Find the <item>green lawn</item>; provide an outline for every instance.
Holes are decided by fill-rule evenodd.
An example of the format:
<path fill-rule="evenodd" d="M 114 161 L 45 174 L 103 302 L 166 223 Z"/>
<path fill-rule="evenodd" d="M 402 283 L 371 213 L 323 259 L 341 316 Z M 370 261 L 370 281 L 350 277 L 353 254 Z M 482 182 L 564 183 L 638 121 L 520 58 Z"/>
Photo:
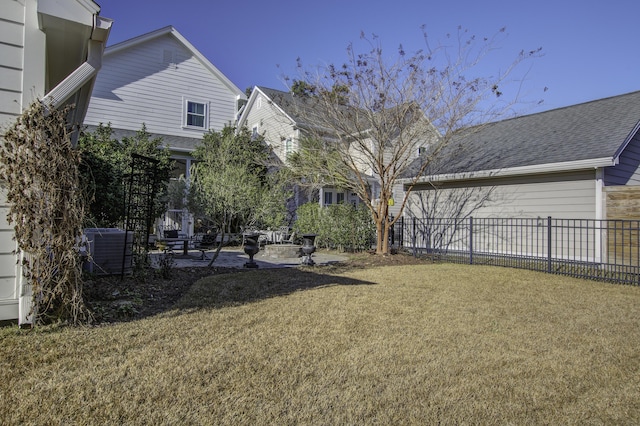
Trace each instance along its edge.
<path fill-rule="evenodd" d="M 316 268 L 301 270 L 268 270 L 216 276 L 199 281 L 173 311 L 144 320 L 92 328 L 47 328 L 29 332 L 10 327 L 0 329 L 0 424 L 366 424 L 640 424 L 640 288 L 599 283 L 512 269 L 444 264 L 357 269 Z"/>

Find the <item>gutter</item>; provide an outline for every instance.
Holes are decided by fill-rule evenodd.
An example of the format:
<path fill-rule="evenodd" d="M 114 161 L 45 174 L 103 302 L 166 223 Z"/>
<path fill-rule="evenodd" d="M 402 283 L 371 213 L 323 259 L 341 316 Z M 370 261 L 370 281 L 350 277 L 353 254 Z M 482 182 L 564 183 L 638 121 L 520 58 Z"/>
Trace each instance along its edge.
<path fill-rule="evenodd" d="M 47 107 L 58 108 L 62 105 L 86 84 L 96 76 L 102 65 L 102 58 L 106 42 L 113 22 L 112 20 L 94 15 L 94 21 L 90 39 L 88 45 L 88 49 L 87 60 L 77 68 L 47 94 L 42 98 L 42 103 Z"/>
<path fill-rule="evenodd" d="M 619 161 L 619 157 L 603 157 L 594 159 L 570 161 L 558 163 L 552 163 L 497 169 L 458 173 L 424 176 L 414 181 L 414 178 L 407 178 L 399 179 L 399 183 L 405 185 L 435 182 L 444 182 L 474 180 L 490 178 L 519 176 L 533 174 L 559 172 L 593 168 L 598 169 L 604 167 L 615 166 Z"/>

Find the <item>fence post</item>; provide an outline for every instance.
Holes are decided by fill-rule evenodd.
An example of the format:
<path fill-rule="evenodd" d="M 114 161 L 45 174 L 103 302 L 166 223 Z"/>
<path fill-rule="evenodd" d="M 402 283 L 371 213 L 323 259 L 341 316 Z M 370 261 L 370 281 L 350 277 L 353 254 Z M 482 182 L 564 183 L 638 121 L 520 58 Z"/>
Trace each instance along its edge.
<path fill-rule="evenodd" d="M 417 257 L 416 245 L 416 222 L 417 218 L 413 216 L 412 221 L 412 246 L 413 256 L 416 257 Z"/>
<path fill-rule="evenodd" d="M 550 273 L 552 272 L 552 217 L 548 215 L 547 222 L 547 252 L 548 250 L 547 257 L 547 272 Z"/>
<path fill-rule="evenodd" d="M 473 264 L 473 217 L 469 217 L 469 246 L 470 264 Z"/>

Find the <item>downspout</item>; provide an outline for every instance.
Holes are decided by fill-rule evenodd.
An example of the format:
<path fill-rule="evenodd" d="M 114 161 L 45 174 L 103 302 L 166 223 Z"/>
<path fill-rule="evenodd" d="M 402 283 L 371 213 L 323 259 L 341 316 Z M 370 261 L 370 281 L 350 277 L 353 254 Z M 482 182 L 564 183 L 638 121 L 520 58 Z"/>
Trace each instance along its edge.
<path fill-rule="evenodd" d="M 102 58 L 105 44 L 114 21 L 94 15 L 91 36 L 88 45 L 87 60 L 48 93 L 41 101 L 47 108 L 57 109 L 96 76 L 102 64 Z M 19 325 L 32 324 L 32 287 L 20 272 L 16 275 L 20 276 L 19 287 L 18 320 Z M 81 112 L 78 108 L 74 114 L 74 118 L 78 118 L 78 111 L 83 119 L 88 105 L 88 98 Z M 21 256 L 28 256 L 28 253 L 21 252 Z"/>
<path fill-rule="evenodd" d="M 606 204 L 604 198 L 604 168 L 596 168 L 595 173 L 595 229 L 596 231 L 594 252 L 594 260 L 597 264 L 603 261 L 602 256 L 602 245 L 603 239 L 602 220 L 607 218 L 605 212 Z"/>
<path fill-rule="evenodd" d="M 113 21 L 109 19 L 104 18 L 94 15 L 94 21 L 90 39 L 88 43 L 87 60 L 77 68 L 47 94 L 43 97 L 42 102 L 47 108 L 50 107 L 56 109 L 60 107 L 85 85 L 95 78 L 102 65 L 102 60 L 104 49 Z M 81 113 L 81 117 L 84 117 L 85 109 Z"/>

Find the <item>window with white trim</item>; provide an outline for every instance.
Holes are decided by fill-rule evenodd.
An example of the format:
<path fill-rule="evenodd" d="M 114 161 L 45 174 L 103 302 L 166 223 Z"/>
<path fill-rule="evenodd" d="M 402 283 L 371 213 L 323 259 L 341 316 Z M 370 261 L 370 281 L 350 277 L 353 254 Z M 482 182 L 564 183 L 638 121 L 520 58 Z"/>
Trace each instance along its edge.
<path fill-rule="evenodd" d="M 199 102 L 185 99 L 184 104 L 184 112 L 183 123 L 184 127 L 200 129 L 204 130 L 208 129 L 208 103 L 204 102 Z"/>
<path fill-rule="evenodd" d="M 331 192 L 326 191 L 325 193 L 324 191 L 324 205 L 331 205 L 333 202 L 333 193 Z"/>

